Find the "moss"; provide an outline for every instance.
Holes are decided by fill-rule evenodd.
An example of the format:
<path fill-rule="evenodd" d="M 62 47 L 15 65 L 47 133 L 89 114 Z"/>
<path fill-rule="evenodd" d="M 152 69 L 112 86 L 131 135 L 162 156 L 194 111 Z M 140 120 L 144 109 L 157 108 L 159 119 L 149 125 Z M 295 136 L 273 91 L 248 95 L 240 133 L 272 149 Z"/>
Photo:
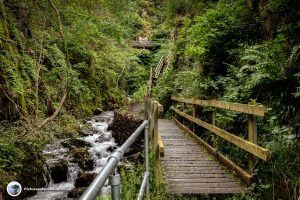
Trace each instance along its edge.
<path fill-rule="evenodd" d="M 87 148 L 83 147 L 82 148 L 78 148 L 71 151 L 73 152 L 71 152 L 73 156 L 74 157 L 73 162 L 78 163 L 78 166 L 83 170 L 92 170 L 94 165 L 93 159 L 91 159 Z"/>
<path fill-rule="evenodd" d="M 12 133 L 6 132 L 6 134 L 1 134 L 0 143 L 4 142 L 5 145 L 0 145 L 0 177 L 1 175 L 0 184 L 0 188 L 5 188 L 8 183 L 14 180 L 19 182 L 23 187 L 45 187 L 47 183 L 45 181 L 44 176 L 46 173 L 44 166 L 45 161 L 41 151 L 42 144 L 36 141 L 23 139 L 23 141 L 9 142 L 6 138 L 12 137 Z M 28 196 L 34 195 L 37 192 L 28 191 L 24 191 L 17 199 L 22 199 Z M 4 190 L 0 190 L 4 195 L 4 199 L 9 198 Z"/>

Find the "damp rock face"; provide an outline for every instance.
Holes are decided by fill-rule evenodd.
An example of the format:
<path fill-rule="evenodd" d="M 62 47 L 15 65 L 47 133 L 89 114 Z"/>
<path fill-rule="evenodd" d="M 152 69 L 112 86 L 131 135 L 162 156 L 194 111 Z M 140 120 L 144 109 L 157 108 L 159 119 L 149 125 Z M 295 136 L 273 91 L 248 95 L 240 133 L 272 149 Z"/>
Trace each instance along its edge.
<path fill-rule="evenodd" d="M 141 119 L 137 119 L 133 117 L 126 115 L 128 114 L 123 114 L 119 112 L 115 112 L 114 119 L 112 123 L 108 126 L 108 130 L 111 130 L 112 132 L 112 137 L 116 140 L 114 141 L 120 145 L 122 145 L 133 132 L 141 125 L 142 121 Z M 143 134 L 142 133 L 136 142 L 138 142 L 135 144 L 139 144 L 141 143 L 141 139 L 143 136 Z"/>
<path fill-rule="evenodd" d="M 64 181 L 67 181 L 68 167 L 68 162 L 65 160 L 60 160 L 55 166 L 50 168 L 51 174 L 51 176 L 54 182 L 57 183 Z"/>

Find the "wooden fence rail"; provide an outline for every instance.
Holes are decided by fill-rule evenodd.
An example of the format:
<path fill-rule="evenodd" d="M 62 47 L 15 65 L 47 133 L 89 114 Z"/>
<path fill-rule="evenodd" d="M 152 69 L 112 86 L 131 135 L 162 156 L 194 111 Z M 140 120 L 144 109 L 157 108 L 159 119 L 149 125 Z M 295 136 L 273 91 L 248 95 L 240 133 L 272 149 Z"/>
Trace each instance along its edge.
<path fill-rule="evenodd" d="M 175 121 L 180 127 L 184 129 L 194 138 L 210 152 L 218 158 L 222 162 L 236 172 L 247 185 L 251 185 L 252 176 L 256 159 L 260 158 L 264 160 L 268 160 L 270 156 L 269 150 L 264 148 L 257 145 L 257 127 L 256 120 L 255 116 L 264 116 L 268 113 L 266 107 L 244 104 L 234 103 L 217 101 L 215 100 L 203 100 L 189 99 L 177 98 L 173 97 L 172 100 L 180 103 L 189 104 L 193 105 L 193 116 L 187 114 L 179 110 L 174 107 L 170 107 L 174 112 L 197 125 L 203 127 L 221 137 L 231 143 L 243 149 L 251 154 L 249 157 L 249 171 L 247 172 L 241 168 L 232 161 L 221 154 L 216 150 L 217 146 L 212 147 L 205 142 L 195 134 L 195 127 L 193 124 L 193 131 L 190 130 L 185 126 L 175 119 Z M 197 118 L 197 106 L 206 106 L 234 111 L 243 113 L 248 114 L 248 140 L 239 137 L 215 126 L 215 119 L 216 113 L 212 111 L 212 125 Z"/>

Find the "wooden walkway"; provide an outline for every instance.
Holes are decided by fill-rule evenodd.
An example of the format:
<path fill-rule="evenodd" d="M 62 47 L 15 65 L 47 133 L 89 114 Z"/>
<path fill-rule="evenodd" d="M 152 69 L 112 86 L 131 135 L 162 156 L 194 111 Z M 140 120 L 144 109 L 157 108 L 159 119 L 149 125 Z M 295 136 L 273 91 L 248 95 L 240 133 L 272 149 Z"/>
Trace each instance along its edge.
<path fill-rule="evenodd" d="M 245 190 L 235 178 L 222 166 L 216 161 L 204 150 L 195 142 L 191 139 L 179 128 L 171 120 L 159 119 L 158 124 L 159 131 L 164 145 L 164 157 L 160 158 L 163 169 L 168 193 L 185 194 L 231 194 L 244 192 Z"/>

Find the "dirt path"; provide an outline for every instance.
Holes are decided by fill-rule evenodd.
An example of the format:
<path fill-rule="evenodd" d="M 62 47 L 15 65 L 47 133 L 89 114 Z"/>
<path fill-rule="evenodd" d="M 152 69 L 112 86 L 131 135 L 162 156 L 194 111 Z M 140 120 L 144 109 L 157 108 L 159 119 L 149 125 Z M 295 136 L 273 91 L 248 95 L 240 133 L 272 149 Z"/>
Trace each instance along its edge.
<path fill-rule="evenodd" d="M 142 111 L 144 110 L 144 102 L 138 102 L 140 103 L 135 103 L 130 106 L 128 110 L 128 114 L 131 116 L 132 116 L 137 119 L 143 119 L 144 117 L 144 115 Z"/>

